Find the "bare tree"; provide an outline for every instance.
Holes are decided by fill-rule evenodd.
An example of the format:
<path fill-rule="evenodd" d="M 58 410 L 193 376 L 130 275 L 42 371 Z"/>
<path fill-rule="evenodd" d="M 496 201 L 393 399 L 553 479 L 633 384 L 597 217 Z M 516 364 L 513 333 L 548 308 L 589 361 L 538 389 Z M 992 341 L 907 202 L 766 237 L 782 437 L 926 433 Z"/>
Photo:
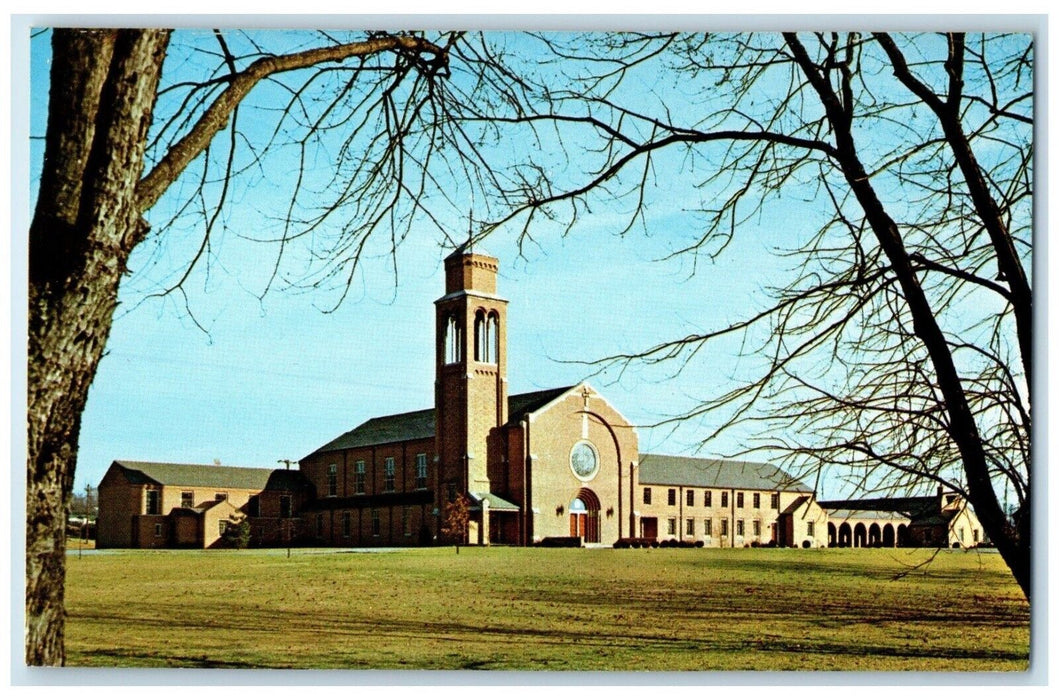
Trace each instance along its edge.
<path fill-rule="evenodd" d="M 535 72 L 521 71 L 520 109 L 479 118 L 518 127 L 524 136 L 560 148 L 573 167 L 556 172 L 543 155 L 521 168 L 520 202 L 484 229 L 517 224 L 524 242 L 531 241 L 541 222 L 558 221 L 569 233 L 583 213 L 604 206 L 629 217 L 619 235 L 652 230 L 651 212 L 678 197 L 686 210 L 696 213 L 698 228 L 681 238 L 672 255 L 714 260 L 761 216 L 781 209 L 788 244 L 776 252 L 789 260 L 791 277 L 773 285 L 771 303 L 736 323 L 607 357 L 603 366 L 698 362 L 721 337 L 740 338 L 753 371 L 681 417 L 716 416 L 717 433 L 737 424 L 757 425 L 762 439 L 751 448 L 777 451 L 802 470 L 841 464 L 863 488 L 904 489 L 939 482 L 967 497 L 1028 598 L 1030 593 L 1032 295 L 1026 265 L 1031 253 L 1032 190 L 1033 48 L 1030 35 L 904 35 L 839 33 L 747 35 L 620 34 L 536 37 L 549 59 Z M 997 496 L 1009 487 L 1019 503 L 1014 522 L 1008 520 Z"/>
<path fill-rule="evenodd" d="M 287 202 L 273 235 L 261 236 L 275 245 L 277 262 L 261 293 L 281 277 L 285 250 L 296 241 L 307 240 L 304 268 L 283 282 L 336 289 L 340 301 L 370 239 L 382 238 L 392 251 L 411 231 L 411 223 L 445 234 L 434 214 L 460 194 L 458 183 L 484 174 L 475 149 L 450 113 L 452 108 L 492 89 L 471 70 L 454 79 L 449 56 L 461 33 L 384 33 L 179 32 L 125 29 L 51 31 L 52 59 L 43 167 L 29 237 L 29 276 L 26 659 L 32 666 L 64 663 L 64 527 L 74 481 L 81 414 L 110 330 L 118 293 L 132 252 L 140 245 L 173 246 L 189 228 L 197 238 L 188 257 L 157 293 L 180 296 L 194 271 L 209 266 L 236 188 L 255 186 L 274 176 Z"/>
<path fill-rule="evenodd" d="M 675 254 L 718 255 L 740 226 L 785 194 L 831 207 L 822 225 L 796 242 L 799 278 L 778 291 L 777 303 L 739 324 L 669 342 L 615 361 L 687 361 L 715 337 L 745 333 L 768 360 L 757 378 L 702 404 L 700 411 L 730 410 L 729 422 L 761 418 L 749 410 L 767 401 L 770 434 L 787 436 L 784 447 L 799 457 L 945 481 L 966 494 L 1028 596 L 1029 590 L 1031 295 L 1026 273 L 1032 174 L 1032 46 L 1028 37 L 924 37 L 631 35 L 550 36 L 395 33 L 264 35 L 224 32 L 193 36 L 161 30 L 53 31 L 52 71 L 43 168 L 30 233 L 28 387 L 26 660 L 33 665 L 63 663 L 64 525 L 74 478 L 81 413 L 105 344 L 131 253 L 142 245 L 172 246 L 189 226 L 195 236 L 191 254 L 159 293 L 181 296 L 193 272 L 210 266 L 236 187 L 277 178 L 286 203 L 268 240 L 278 252 L 261 293 L 278 284 L 334 289 L 340 302 L 371 239 L 383 238 L 391 250 L 411 234 L 413 221 L 446 237 L 437 210 L 459 210 L 474 197 L 481 235 L 513 222 L 529 241 L 537 221 L 557 220 L 571 227 L 586 208 L 601 203 L 630 215 L 626 232 L 644 224 L 657 188 L 681 184 L 698 197 L 701 234 Z M 1008 527 L 994 494 L 1006 481 L 1021 503 L 1016 528 Z M 284 250 L 298 241 L 307 243 L 297 275 L 283 271 Z M 508 168 L 495 165 L 515 142 L 529 145 Z"/>

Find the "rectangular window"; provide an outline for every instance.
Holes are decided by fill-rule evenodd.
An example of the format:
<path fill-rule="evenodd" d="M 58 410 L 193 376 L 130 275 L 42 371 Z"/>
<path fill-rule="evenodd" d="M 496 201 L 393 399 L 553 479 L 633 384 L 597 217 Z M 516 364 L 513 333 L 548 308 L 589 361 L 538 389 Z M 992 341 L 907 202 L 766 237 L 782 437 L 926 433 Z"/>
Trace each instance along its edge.
<path fill-rule="evenodd" d="M 758 509 L 760 508 L 760 493 L 753 493 L 753 508 Z"/>
<path fill-rule="evenodd" d="M 739 491 L 736 495 L 736 507 L 740 509 L 744 508 L 744 493 Z"/>
<path fill-rule="evenodd" d="M 704 535 L 708 537 L 712 536 L 712 521 L 709 517 L 704 520 Z"/>
<path fill-rule="evenodd" d="M 347 539 L 351 537 L 351 513 L 347 511 L 342 513 L 342 536 Z"/>
<path fill-rule="evenodd" d="M 761 533 L 761 520 L 754 520 L 752 525 L 753 529 L 753 535 L 756 537 L 760 537 Z"/>
<path fill-rule="evenodd" d="M 337 496 L 337 464 L 330 464 L 328 468 L 328 496 L 333 497 Z"/>
<path fill-rule="evenodd" d="M 380 517 L 378 509 L 372 509 L 371 512 L 372 532 L 373 536 L 377 537 L 380 536 L 381 530 L 381 526 Z"/>
<path fill-rule="evenodd" d="M 366 469 L 364 460 L 359 460 L 355 462 L 354 477 L 354 490 L 356 494 L 365 494 Z"/>
<path fill-rule="evenodd" d="M 280 510 L 280 517 L 286 518 L 290 518 L 292 514 L 292 505 L 291 496 L 287 495 L 282 495 L 279 500 Z"/>
<path fill-rule="evenodd" d="M 729 533 L 729 526 L 727 518 L 721 518 L 721 537 L 727 537 Z"/>
<path fill-rule="evenodd" d="M 676 518 L 669 518 L 667 523 L 668 531 L 668 535 L 675 536 L 676 532 Z"/>
<path fill-rule="evenodd" d="M 728 492 L 724 490 L 721 494 L 721 508 L 728 508 Z"/>
<path fill-rule="evenodd" d="M 685 535 L 690 536 L 694 536 L 694 519 L 688 518 L 686 521 L 686 530 Z"/>
<path fill-rule="evenodd" d="M 194 492 L 190 491 L 186 491 L 181 493 L 181 508 L 194 508 Z"/>
<path fill-rule="evenodd" d="M 650 487 L 643 487 L 643 503 L 646 505 L 650 505 L 652 501 L 651 500 L 652 495 Z"/>
<path fill-rule="evenodd" d="M 416 455 L 416 476 L 415 489 L 426 489 L 428 485 L 427 456 L 424 452 Z"/>
<path fill-rule="evenodd" d="M 323 537 L 324 533 L 324 517 L 323 513 L 318 513 L 316 519 L 316 533 L 318 537 Z"/>
<path fill-rule="evenodd" d="M 694 506 L 694 491 L 689 489 L 686 493 L 686 506 Z"/>
<path fill-rule="evenodd" d="M 973 540 L 976 544 L 979 540 L 979 530 L 977 529 L 973 529 L 972 532 Z"/>
<path fill-rule="evenodd" d="M 676 505 L 676 489 L 668 489 L 668 505 L 672 506 Z"/>
<path fill-rule="evenodd" d="M 446 492 L 447 500 L 450 504 L 456 500 L 457 488 L 455 483 L 450 482 L 446 484 Z"/>
<path fill-rule="evenodd" d="M 771 508 L 775 510 L 779 510 L 780 500 L 780 495 L 777 493 L 773 493 L 771 496 Z"/>
<path fill-rule="evenodd" d="M 224 520 L 218 521 L 218 533 L 221 537 L 226 533 L 228 526 L 228 522 Z"/>
<path fill-rule="evenodd" d="M 704 505 L 707 507 L 712 507 L 712 491 L 708 490 L 704 492 Z"/>
<path fill-rule="evenodd" d="M 741 519 L 736 521 L 736 535 L 742 537 L 745 533 L 745 527 L 744 520 Z"/>
<path fill-rule="evenodd" d="M 807 534 L 809 537 L 813 537 L 815 533 L 814 534 L 815 528 L 815 524 L 812 520 L 807 523 Z"/>
<path fill-rule="evenodd" d="M 217 492 L 214 499 L 216 501 L 226 501 L 228 498 L 228 492 Z"/>
<path fill-rule="evenodd" d="M 162 523 L 156 523 L 154 531 L 155 531 L 155 537 L 162 537 L 163 533 L 163 527 Z"/>
<path fill-rule="evenodd" d="M 383 492 L 391 492 L 395 490 L 395 459 L 392 457 L 386 457 L 384 463 L 384 477 Z"/>
<path fill-rule="evenodd" d="M 409 509 L 406 507 L 402 509 L 402 529 L 404 536 L 409 537 L 411 536 L 410 520 L 409 513 Z"/>
<path fill-rule="evenodd" d="M 961 528 L 958 528 L 958 539 L 962 542 L 964 539 L 964 532 L 965 532 L 963 527 L 959 527 Z"/>
<path fill-rule="evenodd" d="M 160 515 L 160 492 L 156 490 L 150 490 L 146 492 L 146 515 Z"/>

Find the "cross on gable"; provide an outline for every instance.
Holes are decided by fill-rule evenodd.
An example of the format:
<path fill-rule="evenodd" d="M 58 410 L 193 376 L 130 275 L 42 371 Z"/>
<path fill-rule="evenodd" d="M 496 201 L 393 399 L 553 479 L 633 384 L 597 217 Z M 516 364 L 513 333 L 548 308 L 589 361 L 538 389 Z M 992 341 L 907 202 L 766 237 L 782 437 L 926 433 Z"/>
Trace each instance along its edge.
<path fill-rule="evenodd" d="M 591 394 L 588 387 L 584 387 L 581 393 L 582 397 L 583 397 L 584 407 L 586 410 L 588 407 L 588 401 Z"/>

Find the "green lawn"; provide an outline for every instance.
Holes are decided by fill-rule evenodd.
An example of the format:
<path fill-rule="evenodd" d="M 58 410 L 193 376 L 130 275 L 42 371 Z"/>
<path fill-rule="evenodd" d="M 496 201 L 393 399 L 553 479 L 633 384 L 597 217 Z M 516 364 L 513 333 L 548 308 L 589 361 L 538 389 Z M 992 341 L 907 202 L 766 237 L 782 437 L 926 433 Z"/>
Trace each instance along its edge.
<path fill-rule="evenodd" d="M 996 553 L 941 551 L 928 566 L 911 569 L 934 554 L 925 550 L 683 550 L 573 550 L 494 548 L 448 548 L 369 553 L 296 549 L 289 560 L 283 551 L 173 551 L 109 552 L 68 558 L 67 664 L 75 666 L 242 667 L 265 668 L 604 670 L 1026 670 L 1029 650 L 1029 607 Z"/>

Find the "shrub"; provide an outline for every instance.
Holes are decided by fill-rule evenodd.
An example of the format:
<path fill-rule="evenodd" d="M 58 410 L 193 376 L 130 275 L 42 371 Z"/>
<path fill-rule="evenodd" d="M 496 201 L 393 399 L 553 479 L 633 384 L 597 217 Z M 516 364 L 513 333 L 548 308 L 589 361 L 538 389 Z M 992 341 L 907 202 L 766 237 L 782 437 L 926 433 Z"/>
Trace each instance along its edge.
<path fill-rule="evenodd" d="M 248 547 L 251 536 L 251 532 L 249 522 L 245 519 L 239 523 L 229 523 L 222 537 L 222 540 L 225 547 L 240 549 L 244 549 Z"/>
<path fill-rule="evenodd" d="M 809 540 L 804 540 L 801 547 L 807 549 L 812 547 L 812 542 Z"/>

